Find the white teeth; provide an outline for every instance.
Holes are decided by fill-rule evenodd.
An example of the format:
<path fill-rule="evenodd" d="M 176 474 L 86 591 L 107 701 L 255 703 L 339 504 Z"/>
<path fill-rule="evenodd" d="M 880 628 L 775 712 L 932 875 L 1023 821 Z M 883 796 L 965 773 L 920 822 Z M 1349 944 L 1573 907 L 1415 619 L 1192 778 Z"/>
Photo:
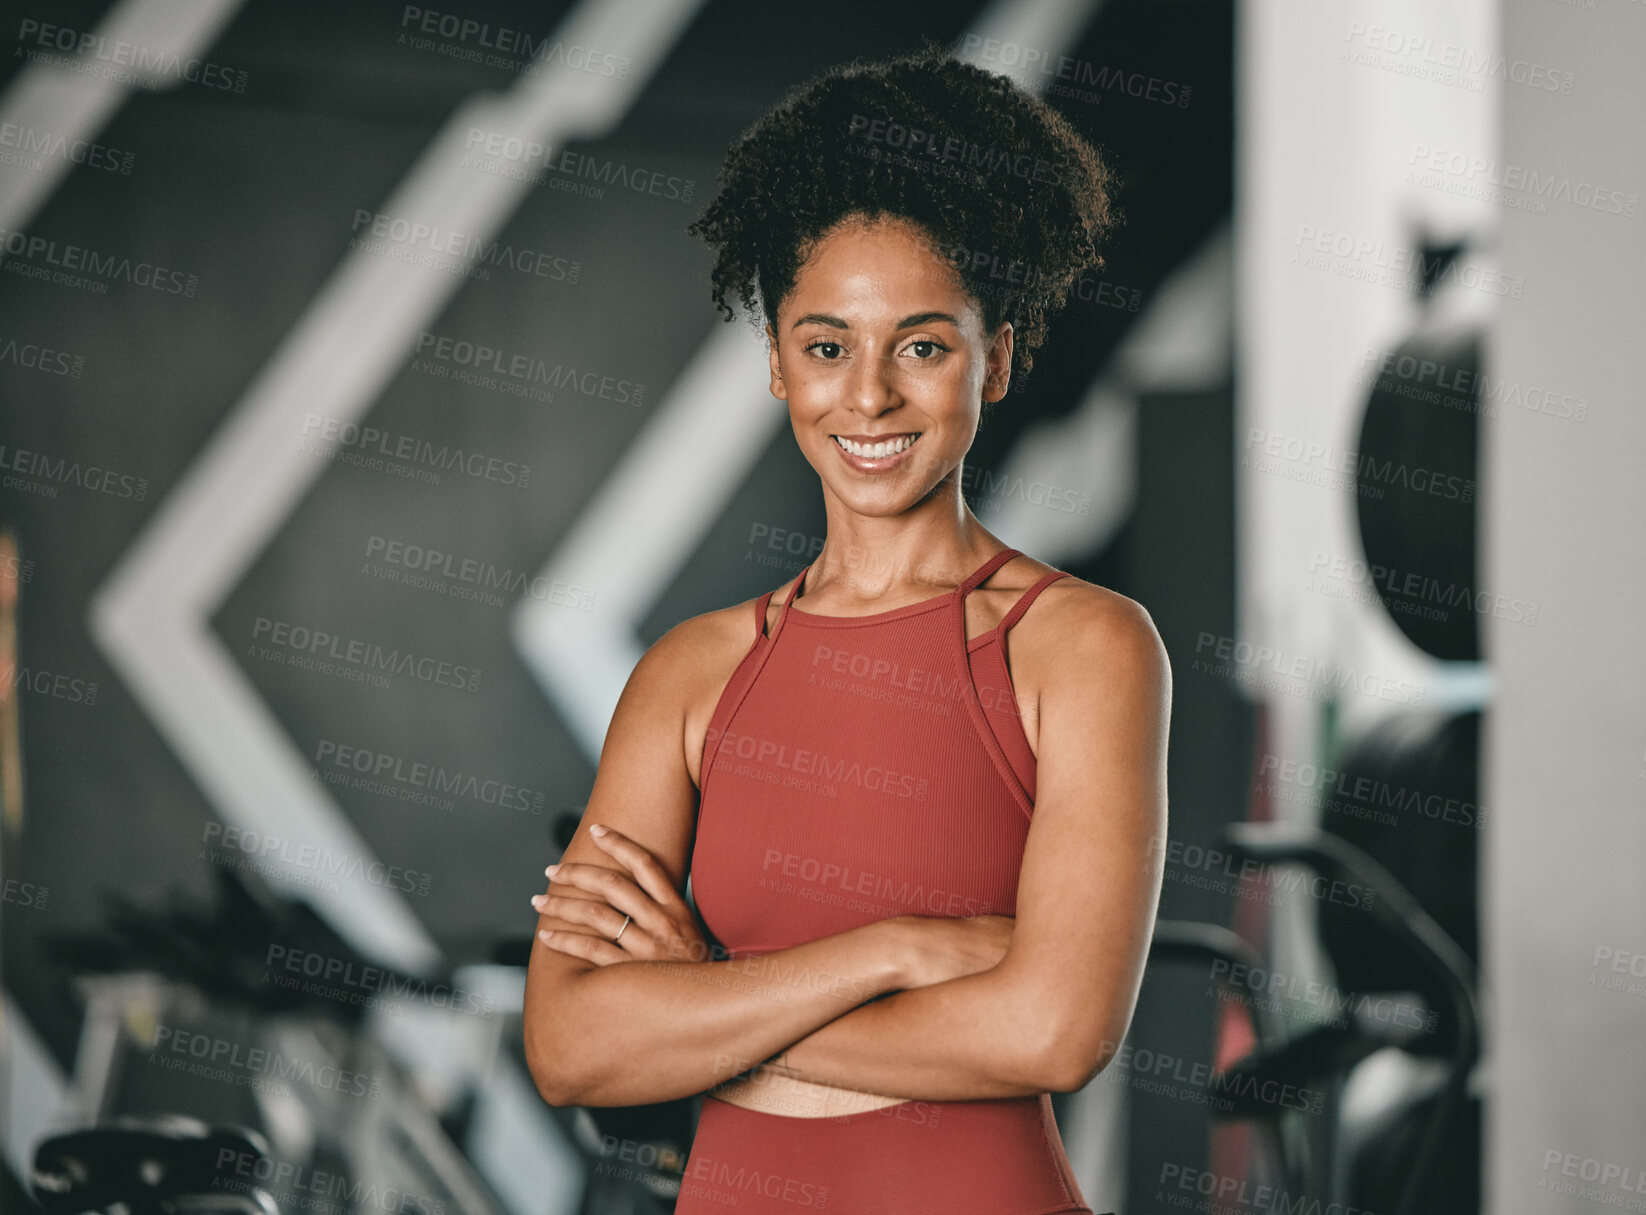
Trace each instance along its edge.
<path fill-rule="evenodd" d="M 850 454 L 868 458 L 880 458 L 896 454 L 908 448 L 918 439 L 919 435 L 914 434 L 883 442 L 865 445 L 839 436 L 833 436 L 838 444 Z"/>

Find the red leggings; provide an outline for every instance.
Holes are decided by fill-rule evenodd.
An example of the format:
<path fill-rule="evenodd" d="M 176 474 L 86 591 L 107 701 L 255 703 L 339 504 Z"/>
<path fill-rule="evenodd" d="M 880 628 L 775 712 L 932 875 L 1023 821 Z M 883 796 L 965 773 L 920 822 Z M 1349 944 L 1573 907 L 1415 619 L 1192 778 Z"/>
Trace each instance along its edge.
<path fill-rule="evenodd" d="M 735 1211 L 740 1215 L 800 1215 L 809 1210 L 839 1211 L 846 1215 L 1091 1215 L 1073 1176 L 1056 1127 L 1048 1094 L 1032 1097 L 954 1102 L 909 1101 L 834 1118 L 791 1117 L 749 1110 L 706 1096 L 684 1175 L 675 1215 Z"/>

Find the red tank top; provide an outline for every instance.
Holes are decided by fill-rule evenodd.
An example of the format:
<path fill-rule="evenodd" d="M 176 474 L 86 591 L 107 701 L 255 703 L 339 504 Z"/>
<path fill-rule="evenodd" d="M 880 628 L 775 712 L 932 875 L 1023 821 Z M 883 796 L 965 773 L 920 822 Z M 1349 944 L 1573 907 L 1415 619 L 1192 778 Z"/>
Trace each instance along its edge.
<path fill-rule="evenodd" d="M 956 589 L 935 598 L 863 617 L 822 616 L 797 608 L 810 566 L 803 570 L 769 636 L 764 629 L 771 590 L 757 600 L 752 644 L 720 697 L 706 735 L 700 774 L 700 802 L 690 870 L 692 896 L 710 932 L 735 957 L 765 954 L 897 915 L 952 916 L 1014 914 L 1018 876 L 1035 795 L 1035 761 L 1021 724 L 1005 656 L 1005 636 L 1043 589 L 1067 572 L 1050 572 L 1021 596 L 995 628 L 967 641 L 964 597 L 1019 551 L 1008 547 L 990 558 Z"/>

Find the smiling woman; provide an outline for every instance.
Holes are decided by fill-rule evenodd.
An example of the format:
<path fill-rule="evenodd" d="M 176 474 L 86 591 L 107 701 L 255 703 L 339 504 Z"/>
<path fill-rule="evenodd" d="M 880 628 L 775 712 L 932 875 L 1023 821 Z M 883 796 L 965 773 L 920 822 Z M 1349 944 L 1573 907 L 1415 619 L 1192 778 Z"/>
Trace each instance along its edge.
<path fill-rule="evenodd" d="M 718 195 L 693 230 L 719 249 L 713 294 L 729 318 L 728 292 L 764 316 L 772 394 L 786 403 L 797 444 L 818 475 L 829 527 L 819 557 L 781 589 L 677 624 L 636 665 L 609 728 L 587 813 L 545 895 L 526 988 L 525 1050 L 541 1094 L 554 1105 L 628 1105 L 706 1094 L 676 1211 L 830 1209 L 987 1215 L 1087 1212 L 1053 1120 L 1049 1093 L 1081 1088 L 1114 1056 L 1134 1009 L 1159 892 L 1171 673 L 1157 632 L 1140 604 L 1040 563 L 991 537 L 964 503 L 960 476 L 986 403 L 1001 401 L 1080 273 L 1101 263 L 1097 241 L 1112 222 L 1107 169 L 1064 120 L 1007 80 L 933 52 L 833 69 L 791 95 L 732 148 Z"/>

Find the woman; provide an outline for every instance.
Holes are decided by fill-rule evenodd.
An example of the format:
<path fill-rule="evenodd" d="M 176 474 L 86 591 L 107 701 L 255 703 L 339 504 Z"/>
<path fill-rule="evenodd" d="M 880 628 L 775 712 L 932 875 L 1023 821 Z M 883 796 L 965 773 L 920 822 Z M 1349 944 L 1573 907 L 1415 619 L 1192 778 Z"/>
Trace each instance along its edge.
<path fill-rule="evenodd" d="M 1049 1093 L 1082 1088 L 1114 1054 L 1131 1018 L 1159 892 L 1171 671 L 1145 609 L 1006 547 L 981 526 L 961 497 L 961 470 L 985 404 L 1000 401 L 1080 273 L 1101 264 L 1096 242 L 1112 221 L 1107 170 L 1061 117 L 1007 81 L 931 50 L 891 61 L 834 68 L 790 96 L 733 147 L 718 196 L 691 230 L 719 249 L 713 297 L 729 318 L 728 292 L 765 315 L 773 395 L 787 403 L 795 439 L 821 480 L 828 531 L 817 560 L 779 589 L 673 627 L 638 662 L 615 711 L 584 820 L 543 896 L 527 984 L 524 1039 L 535 1082 L 552 1105 L 628 1106 L 706 1093 L 677 1212 L 828 1210 L 986 1215 L 1086 1212 L 1052 1117 Z M 687 872 L 708 940 L 681 895 Z"/>

